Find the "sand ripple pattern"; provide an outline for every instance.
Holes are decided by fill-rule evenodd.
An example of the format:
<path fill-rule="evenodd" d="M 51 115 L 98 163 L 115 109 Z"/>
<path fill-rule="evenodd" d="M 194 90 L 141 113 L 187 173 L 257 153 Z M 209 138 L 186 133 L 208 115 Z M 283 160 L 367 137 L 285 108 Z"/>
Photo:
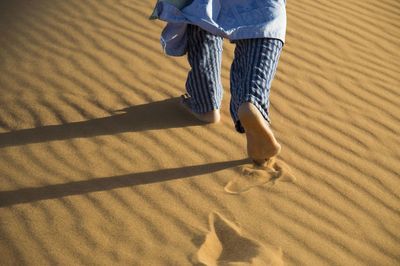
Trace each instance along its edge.
<path fill-rule="evenodd" d="M 244 136 L 235 132 L 229 116 L 229 70 L 234 47 L 225 42 L 222 74 L 225 93 L 222 109 L 222 122 L 217 125 L 203 125 L 181 110 L 177 103 L 184 86 L 188 65 L 185 58 L 167 58 L 162 54 L 158 39 L 164 23 L 146 20 L 155 1 L 121 0 L 18 1 L 0 1 L 0 256 L 2 265 L 192 265 L 196 259 L 204 265 L 233 265 L 237 263 L 257 264 L 272 260 L 289 265 L 397 265 L 400 260 L 400 122 L 400 3 L 396 0 L 372 0 L 334 1 L 308 0 L 287 1 L 288 35 L 271 93 L 271 109 L 272 127 L 283 147 L 282 152 L 269 169 L 255 169 L 246 158 Z M 226 185 L 235 182 L 228 189 L 236 193 L 226 193 Z"/>

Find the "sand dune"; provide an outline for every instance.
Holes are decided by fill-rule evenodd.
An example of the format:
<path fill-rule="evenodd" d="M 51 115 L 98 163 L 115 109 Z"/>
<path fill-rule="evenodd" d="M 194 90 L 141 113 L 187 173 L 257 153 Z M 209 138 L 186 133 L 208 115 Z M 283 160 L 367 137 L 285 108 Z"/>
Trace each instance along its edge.
<path fill-rule="evenodd" d="M 0 260 L 3 265 L 283 265 L 398 265 L 400 261 L 400 106 L 400 3 L 395 0 L 313 1 L 309 0 L 287 1 L 288 23 L 287 42 L 283 51 L 271 92 L 271 109 L 272 127 L 282 147 L 282 153 L 265 168 L 256 168 L 246 157 L 244 136 L 235 132 L 229 114 L 229 72 L 234 46 L 225 42 L 222 74 L 225 93 L 222 109 L 222 121 L 215 125 L 205 125 L 196 121 L 180 108 L 177 97 L 183 93 L 188 66 L 185 58 L 168 58 L 163 55 L 158 40 L 163 22 L 147 20 L 155 1 L 95 0 L 77 1 L 18 0 L 0 2 Z"/>

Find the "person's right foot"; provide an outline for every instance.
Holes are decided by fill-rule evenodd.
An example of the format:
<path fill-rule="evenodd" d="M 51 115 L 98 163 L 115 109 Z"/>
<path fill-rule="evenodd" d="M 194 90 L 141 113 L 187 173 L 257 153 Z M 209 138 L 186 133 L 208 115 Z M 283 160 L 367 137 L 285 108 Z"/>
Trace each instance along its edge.
<path fill-rule="evenodd" d="M 270 158 L 276 155 L 280 152 L 281 148 L 280 144 L 276 140 L 272 131 L 267 122 L 264 118 L 260 112 L 253 104 L 247 102 L 242 104 L 239 108 L 238 113 L 240 121 L 245 130 L 247 141 L 247 151 L 250 158 L 256 163 L 261 165 L 265 163 Z"/>

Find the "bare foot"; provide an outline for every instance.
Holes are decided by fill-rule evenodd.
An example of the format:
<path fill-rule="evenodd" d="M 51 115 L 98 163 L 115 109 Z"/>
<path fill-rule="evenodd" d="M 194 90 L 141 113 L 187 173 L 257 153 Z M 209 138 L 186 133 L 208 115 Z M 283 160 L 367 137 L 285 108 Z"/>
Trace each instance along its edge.
<path fill-rule="evenodd" d="M 218 109 L 217 110 L 213 110 L 209 112 L 203 113 L 197 113 L 191 110 L 188 105 L 187 100 L 189 96 L 186 94 L 185 94 L 181 96 L 181 105 L 189 112 L 199 120 L 203 122 L 210 123 L 216 123 L 220 121 L 220 113 Z"/>
<path fill-rule="evenodd" d="M 256 163 L 261 165 L 265 163 L 268 159 L 276 155 L 280 152 L 281 148 L 280 144 L 276 140 L 272 131 L 262 115 L 259 111 L 253 104 L 247 102 L 242 104 L 239 108 L 238 113 L 241 123 L 245 130 L 247 141 L 247 149 L 249 157 Z"/>

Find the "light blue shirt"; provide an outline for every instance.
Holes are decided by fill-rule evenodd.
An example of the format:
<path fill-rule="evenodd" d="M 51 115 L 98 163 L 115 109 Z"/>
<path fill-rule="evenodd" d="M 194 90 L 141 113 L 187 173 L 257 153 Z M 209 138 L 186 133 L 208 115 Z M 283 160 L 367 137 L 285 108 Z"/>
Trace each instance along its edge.
<path fill-rule="evenodd" d="M 275 38 L 285 42 L 286 26 L 286 0 L 183 0 L 179 1 L 175 0 L 159 0 L 155 7 L 152 17 L 168 22 L 161 35 L 161 41 L 164 51 L 167 55 L 176 56 L 184 55 L 187 51 L 187 39 L 186 30 L 187 24 L 194 24 L 211 33 L 228 39 L 232 41 L 241 39 L 258 38 Z"/>

